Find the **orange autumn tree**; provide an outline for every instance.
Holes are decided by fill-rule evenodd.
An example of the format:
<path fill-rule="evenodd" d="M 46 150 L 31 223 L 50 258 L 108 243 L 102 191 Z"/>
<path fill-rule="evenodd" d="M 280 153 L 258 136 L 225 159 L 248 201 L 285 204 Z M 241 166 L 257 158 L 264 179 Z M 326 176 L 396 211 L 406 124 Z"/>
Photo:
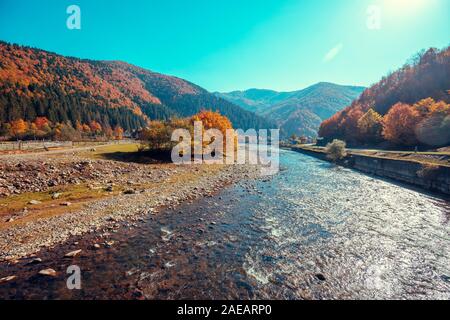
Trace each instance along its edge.
<path fill-rule="evenodd" d="M 102 129 L 102 128 L 101 124 L 94 120 L 89 123 L 90 131 L 95 134 L 97 134 L 101 133 Z"/>
<path fill-rule="evenodd" d="M 420 115 L 418 111 L 410 105 L 402 103 L 397 103 L 392 107 L 384 118 L 383 123 L 383 137 L 387 140 L 397 145 L 414 146 L 418 144 L 415 132 L 415 129 L 420 119 Z"/>
<path fill-rule="evenodd" d="M 82 128 L 83 133 L 88 134 L 92 133 L 91 132 L 90 126 L 86 124 L 84 124 L 83 123 Z"/>
<path fill-rule="evenodd" d="M 32 127 L 36 130 L 33 130 L 35 136 L 41 138 L 48 136 L 51 132 L 51 124 L 49 120 L 45 117 L 37 117 L 32 124 Z"/>
<path fill-rule="evenodd" d="M 81 132 L 85 131 L 83 130 L 83 126 L 80 121 L 77 120 L 75 126 L 76 130 L 80 132 Z"/>
<path fill-rule="evenodd" d="M 151 121 L 148 127 L 140 131 L 140 140 L 145 141 L 150 150 L 165 151 L 171 150 L 178 142 L 171 141 L 172 133 L 177 129 L 186 129 L 190 133 L 192 140 L 194 137 L 194 122 L 198 121 L 202 122 L 204 130 L 213 129 L 218 129 L 223 135 L 225 141 L 227 129 L 232 129 L 232 125 L 230 121 L 227 117 L 223 116 L 216 112 L 208 111 L 203 111 L 198 114 L 191 117 L 182 119 L 174 118 L 168 121 Z M 203 146 L 209 145 L 212 141 L 203 141 Z"/>
<path fill-rule="evenodd" d="M 359 106 L 348 110 L 347 115 L 348 116 L 341 120 L 340 126 L 343 130 L 343 133 L 346 138 L 347 136 L 347 141 L 352 142 L 358 141 L 360 139 L 359 138 L 356 133 L 358 132 L 358 124 L 359 120 L 363 117 L 364 113 L 361 107 Z"/>
<path fill-rule="evenodd" d="M 124 131 L 120 126 L 116 126 L 114 130 L 114 136 L 115 140 L 122 140 L 123 138 Z"/>
<path fill-rule="evenodd" d="M 26 132 L 28 128 L 28 126 L 26 122 L 22 119 L 18 119 L 18 120 L 11 121 L 10 126 L 10 135 L 14 137 L 19 137 L 23 136 Z"/>
<path fill-rule="evenodd" d="M 209 111 L 202 111 L 191 118 L 192 123 L 198 121 L 202 122 L 204 130 L 213 129 L 217 129 L 223 134 L 224 152 L 226 151 L 226 131 L 233 128 L 231 121 L 226 117 L 217 112 Z M 209 145 L 213 141 L 203 141 L 203 146 Z"/>
<path fill-rule="evenodd" d="M 202 111 L 196 115 L 193 116 L 192 119 L 193 122 L 197 121 L 201 121 L 203 123 L 203 127 L 206 129 L 210 129 L 214 128 L 219 130 L 225 135 L 227 129 L 231 129 L 233 128 L 230 120 L 225 116 L 224 116 L 217 112 L 209 111 Z"/>
<path fill-rule="evenodd" d="M 45 127 L 49 125 L 49 120 L 45 117 L 37 117 L 34 121 L 33 123 L 35 124 L 37 129 L 40 130 L 44 130 Z"/>

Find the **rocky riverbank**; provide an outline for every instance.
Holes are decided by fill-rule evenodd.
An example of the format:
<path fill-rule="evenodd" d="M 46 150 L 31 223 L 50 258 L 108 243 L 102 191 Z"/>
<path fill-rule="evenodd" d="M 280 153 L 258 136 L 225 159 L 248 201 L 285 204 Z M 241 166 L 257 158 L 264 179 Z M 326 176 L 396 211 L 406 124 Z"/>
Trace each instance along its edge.
<path fill-rule="evenodd" d="M 93 159 L 83 154 L 75 154 L 71 153 L 43 159 L 41 154 L 32 157 L 0 159 L 0 171 L 3 172 L 0 182 L 1 196 L 0 203 L 0 260 L 15 263 L 17 259 L 38 253 L 41 248 L 50 247 L 63 243 L 71 237 L 91 233 L 99 233 L 105 240 L 100 246 L 108 246 L 107 235 L 120 227 L 120 222 L 127 221 L 131 226 L 139 221 L 143 216 L 157 214 L 161 208 L 174 208 L 183 202 L 192 202 L 201 197 L 211 195 L 224 186 L 244 178 L 258 177 L 258 168 L 247 166 L 221 166 L 217 165 L 191 166 L 176 166 L 172 164 L 142 164 L 108 160 Z M 20 206 L 21 201 L 24 207 Z"/>

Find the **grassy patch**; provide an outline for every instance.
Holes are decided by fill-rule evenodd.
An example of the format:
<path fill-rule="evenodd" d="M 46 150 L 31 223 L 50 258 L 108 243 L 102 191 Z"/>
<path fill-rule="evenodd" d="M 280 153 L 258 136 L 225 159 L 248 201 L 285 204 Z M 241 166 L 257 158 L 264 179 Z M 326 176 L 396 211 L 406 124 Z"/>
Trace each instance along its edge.
<path fill-rule="evenodd" d="M 29 221 L 58 215 L 73 211 L 80 208 L 85 204 L 91 201 L 117 194 L 122 190 L 118 189 L 113 192 L 107 192 L 102 188 L 96 189 L 92 189 L 87 185 L 70 185 L 55 188 L 50 191 L 34 193 L 25 193 L 18 195 L 14 195 L 0 200 L 0 230 L 7 226 L 21 224 Z M 8 217 L 12 217 L 16 220 L 11 223 L 5 223 Z M 33 200 L 40 201 L 41 203 L 33 205 L 29 203 Z M 54 193 L 60 193 L 60 197 L 56 199 L 52 197 Z M 65 202 L 70 202 L 72 206 L 61 206 Z M 23 214 L 25 207 L 28 212 Z"/>
<path fill-rule="evenodd" d="M 138 152 L 139 144 L 135 143 L 129 144 L 116 144 L 104 146 L 97 147 L 93 147 L 94 151 L 83 152 L 83 154 L 90 158 L 95 159 L 109 159 L 111 155 L 119 153 L 126 155 L 130 155 Z"/>

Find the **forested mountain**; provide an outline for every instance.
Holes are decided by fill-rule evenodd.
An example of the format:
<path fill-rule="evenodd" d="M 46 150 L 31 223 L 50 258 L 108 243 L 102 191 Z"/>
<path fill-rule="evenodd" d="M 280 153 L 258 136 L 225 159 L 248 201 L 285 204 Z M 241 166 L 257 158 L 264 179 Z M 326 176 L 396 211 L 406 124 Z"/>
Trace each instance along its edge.
<path fill-rule="evenodd" d="M 216 93 L 216 95 L 267 118 L 276 122 L 282 130 L 285 136 L 295 134 L 297 135 L 316 136 L 321 122 L 346 106 L 359 96 L 363 91 L 364 87 L 349 86 L 345 86 L 329 83 L 319 83 L 305 89 L 292 92 L 280 92 L 269 90 L 252 89 L 245 91 L 236 91 L 228 93 Z"/>
<path fill-rule="evenodd" d="M 114 61 L 95 61 L 61 56 L 47 51 L 0 42 L 0 124 L 21 118 L 32 122 L 37 117 L 46 117 L 52 122 L 88 123 L 96 121 L 105 126 L 120 126 L 127 130 L 144 127 L 150 119 L 166 119 L 176 116 L 191 116 L 203 109 L 217 111 L 228 117 L 236 128 L 267 128 L 275 126 L 264 119 L 229 102 L 217 97 L 196 85 L 182 79 L 157 73 L 122 62 Z"/>
<path fill-rule="evenodd" d="M 356 100 L 346 108 L 321 124 L 320 135 L 328 140 L 339 138 L 355 144 L 366 144 L 387 141 L 397 145 L 410 146 L 421 144 L 435 146 L 450 144 L 450 46 L 441 50 L 433 48 L 418 54 L 410 61 L 401 68 L 385 77 L 381 81 L 364 91 L 360 98 Z"/>

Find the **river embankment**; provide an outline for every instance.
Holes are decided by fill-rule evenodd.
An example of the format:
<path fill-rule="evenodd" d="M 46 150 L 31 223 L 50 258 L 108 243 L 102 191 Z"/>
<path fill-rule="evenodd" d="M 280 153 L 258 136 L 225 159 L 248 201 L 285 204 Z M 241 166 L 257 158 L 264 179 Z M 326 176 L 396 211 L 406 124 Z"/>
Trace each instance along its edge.
<path fill-rule="evenodd" d="M 450 166 L 431 162 L 410 160 L 398 159 L 386 156 L 386 157 L 381 156 L 367 155 L 348 151 L 347 156 L 343 159 L 338 161 L 336 164 L 349 168 L 373 175 L 394 180 L 400 182 L 409 184 L 423 189 L 429 191 L 441 193 L 446 195 L 450 195 Z M 298 152 L 318 158 L 322 160 L 329 161 L 323 148 L 316 148 L 309 146 L 290 146 L 289 149 Z"/>

